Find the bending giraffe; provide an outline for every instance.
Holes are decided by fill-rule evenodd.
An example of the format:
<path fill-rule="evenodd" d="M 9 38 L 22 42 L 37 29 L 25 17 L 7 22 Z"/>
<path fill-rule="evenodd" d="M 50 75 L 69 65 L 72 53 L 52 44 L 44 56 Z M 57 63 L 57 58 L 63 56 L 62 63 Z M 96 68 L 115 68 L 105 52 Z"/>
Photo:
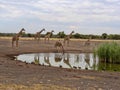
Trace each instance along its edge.
<path fill-rule="evenodd" d="M 45 42 L 46 44 L 46 40 L 47 38 L 49 43 L 49 38 L 53 35 L 51 34 L 55 31 L 52 30 L 51 32 L 47 32 L 45 36 Z"/>
<path fill-rule="evenodd" d="M 60 41 L 60 40 L 56 42 L 54 46 L 56 47 L 58 53 L 60 53 L 61 50 L 64 55 L 64 49 L 62 43 Z"/>
<path fill-rule="evenodd" d="M 44 30 L 45 31 L 44 27 L 41 31 L 37 32 L 36 31 L 35 37 L 34 35 L 35 40 L 39 41 L 41 36 L 41 34 Z"/>
<path fill-rule="evenodd" d="M 65 36 L 64 41 L 64 45 L 67 41 L 67 45 L 69 45 L 70 38 L 71 38 L 73 33 L 75 32 L 73 30 L 70 34 Z"/>
<path fill-rule="evenodd" d="M 12 48 L 14 46 L 14 42 L 16 42 L 16 47 L 18 47 L 18 45 L 19 37 L 26 31 L 24 30 L 26 29 L 22 28 L 19 33 L 15 34 L 12 38 Z"/>

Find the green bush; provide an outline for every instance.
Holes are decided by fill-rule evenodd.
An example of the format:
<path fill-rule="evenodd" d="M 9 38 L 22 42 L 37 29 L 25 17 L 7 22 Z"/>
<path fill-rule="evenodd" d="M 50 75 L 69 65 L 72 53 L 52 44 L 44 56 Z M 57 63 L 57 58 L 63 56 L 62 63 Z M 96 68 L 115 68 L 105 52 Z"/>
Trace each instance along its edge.
<path fill-rule="evenodd" d="M 98 56 L 100 60 L 104 61 L 108 63 L 112 63 L 110 62 L 115 63 L 120 63 L 120 45 L 118 43 L 114 42 L 110 43 L 107 43 L 101 44 L 98 48 L 94 50 L 94 56 Z"/>

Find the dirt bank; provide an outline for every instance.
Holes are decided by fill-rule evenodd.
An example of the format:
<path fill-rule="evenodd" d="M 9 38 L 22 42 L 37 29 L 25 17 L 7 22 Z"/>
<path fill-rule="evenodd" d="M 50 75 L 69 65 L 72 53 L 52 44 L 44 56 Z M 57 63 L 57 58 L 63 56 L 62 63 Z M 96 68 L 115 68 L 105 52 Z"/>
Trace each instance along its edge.
<path fill-rule="evenodd" d="M 21 90 L 30 90 L 34 89 L 37 90 L 41 89 L 42 90 L 71 90 L 75 89 L 78 90 L 119 90 L 120 86 L 120 72 L 117 72 L 95 71 L 75 70 L 58 68 L 43 66 L 31 64 L 21 63 L 23 62 L 12 60 L 14 59 L 13 56 L 16 55 L 24 53 L 44 52 L 56 52 L 56 50 L 54 47 L 55 40 L 50 41 L 50 43 L 49 44 L 45 44 L 42 40 L 38 43 L 32 40 L 20 40 L 19 45 L 20 45 L 17 49 L 16 47 L 12 48 L 11 45 L 11 40 L 7 39 L 0 39 L 0 90 L 6 90 L 6 88 L 9 90 L 8 87 L 15 88 L 16 86 L 16 90 L 18 88 Z M 63 47 L 65 48 L 65 52 L 79 52 L 77 53 L 84 52 L 92 52 L 94 48 L 102 42 L 96 41 L 92 41 L 92 42 L 90 46 L 84 46 L 84 41 L 82 41 L 72 40 L 69 47 L 67 46 Z M 25 89 L 21 89 L 20 87 L 26 87 Z M 38 87 L 42 87 L 40 88 L 36 88 L 36 86 Z M 12 90 L 14 89 L 9 89 Z"/>

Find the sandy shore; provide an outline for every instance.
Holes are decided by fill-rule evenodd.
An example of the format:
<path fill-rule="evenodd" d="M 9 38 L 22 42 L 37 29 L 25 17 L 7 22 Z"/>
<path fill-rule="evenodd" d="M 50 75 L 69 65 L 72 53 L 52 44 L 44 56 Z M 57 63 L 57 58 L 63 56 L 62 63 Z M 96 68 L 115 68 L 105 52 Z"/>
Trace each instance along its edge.
<path fill-rule="evenodd" d="M 15 61 L 13 57 L 15 55 L 17 55 L 25 53 L 44 52 L 56 52 L 56 50 L 54 47 L 55 40 L 51 40 L 49 44 L 45 44 L 44 41 L 40 41 L 38 44 L 36 41 L 29 39 L 31 40 L 20 40 L 19 43 L 19 47 L 11 47 L 11 40 L 9 39 L 0 39 L 0 90 L 75 90 L 119 90 L 120 86 L 120 72 L 116 72 L 98 71 L 76 70 L 72 69 L 67 69 L 51 67 L 37 65 L 31 64 L 27 64 L 19 61 Z M 103 42 L 99 41 L 92 41 L 90 46 L 84 46 L 84 41 L 76 40 L 71 40 L 69 47 L 67 46 L 63 47 L 65 48 L 65 52 L 71 52 L 75 53 L 86 52 L 93 52 L 93 49 Z M 8 89 L 11 88 L 13 89 Z"/>

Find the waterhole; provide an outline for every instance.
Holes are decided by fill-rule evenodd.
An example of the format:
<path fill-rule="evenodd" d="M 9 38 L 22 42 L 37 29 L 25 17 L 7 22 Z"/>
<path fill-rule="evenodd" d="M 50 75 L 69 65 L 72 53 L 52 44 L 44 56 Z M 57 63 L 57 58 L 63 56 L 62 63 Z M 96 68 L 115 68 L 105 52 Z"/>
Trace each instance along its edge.
<path fill-rule="evenodd" d="M 98 57 L 94 57 L 93 53 L 67 53 L 63 54 L 59 53 L 35 53 L 33 54 L 24 54 L 17 56 L 16 55 L 16 59 L 21 61 L 24 62 L 29 63 L 42 65 L 55 67 L 66 68 L 74 69 L 89 70 L 103 70 L 116 71 L 120 71 L 120 65 L 116 64 L 118 65 L 114 64 L 109 64 L 102 62 L 101 63 Z"/>

